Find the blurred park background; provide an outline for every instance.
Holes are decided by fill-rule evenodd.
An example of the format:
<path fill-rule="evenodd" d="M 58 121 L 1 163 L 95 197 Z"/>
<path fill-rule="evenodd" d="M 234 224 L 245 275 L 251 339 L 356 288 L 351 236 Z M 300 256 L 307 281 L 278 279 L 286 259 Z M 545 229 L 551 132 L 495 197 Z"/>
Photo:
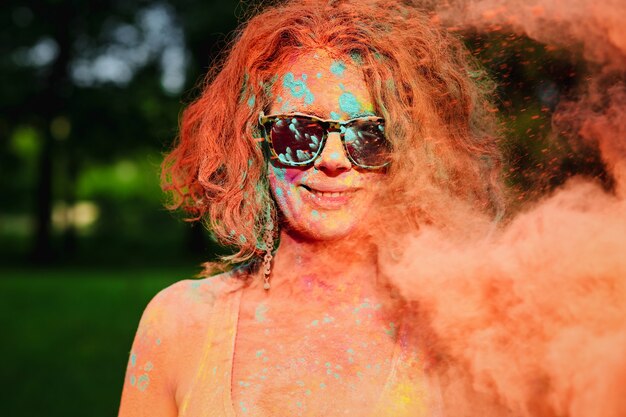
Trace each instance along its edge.
<path fill-rule="evenodd" d="M 181 108 L 199 93 L 196 87 L 231 39 L 236 25 L 257 8 L 259 3 L 230 0 L 35 0 L 29 1 L 3 0 L 0 10 L 0 314 L 2 368 L 2 414 L 14 416 L 115 416 L 131 341 L 143 308 L 156 292 L 177 280 L 189 278 L 199 271 L 198 265 L 221 251 L 201 225 L 191 225 L 163 208 L 164 199 L 159 186 L 159 167 L 163 154 L 175 140 Z M 497 106 L 507 135 L 501 146 L 508 160 L 505 171 L 512 193 L 512 212 L 578 172 L 602 178 L 604 171 L 595 151 L 574 146 L 551 129 L 550 116 L 562 98 L 573 96 L 585 76 L 586 66 L 575 52 L 559 50 L 494 28 L 489 34 L 464 33 L 467 44 L 499 84 Z"/>

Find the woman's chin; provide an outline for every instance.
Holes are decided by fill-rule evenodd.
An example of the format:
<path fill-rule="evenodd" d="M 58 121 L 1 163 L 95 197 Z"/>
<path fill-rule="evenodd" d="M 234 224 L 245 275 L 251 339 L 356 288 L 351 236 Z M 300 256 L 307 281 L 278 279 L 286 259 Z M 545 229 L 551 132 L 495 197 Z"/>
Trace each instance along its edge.
<path fill-rule="evenodd" d="M 292 233 L 298 235 L 301 239 L 309 241 L 321 241 L 330 242 L 342 240 L 356 235 L 358 222 L 354 221 L 348 222 L 338 222 L 326 221 L 309 224 L 304 224 L 296 225 L 296 227 L 290 227 Z"/>

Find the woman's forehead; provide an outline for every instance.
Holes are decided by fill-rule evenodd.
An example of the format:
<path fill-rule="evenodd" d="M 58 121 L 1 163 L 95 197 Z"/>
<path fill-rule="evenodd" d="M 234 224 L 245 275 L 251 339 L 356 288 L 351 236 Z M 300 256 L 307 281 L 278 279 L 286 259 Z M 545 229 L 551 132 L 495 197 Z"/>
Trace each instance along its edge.
<path fill-rule="evenodd" d="M 274 101 L 270 113 L 279 113 L 300 112 L 311 113 L 323 118 L 340 119 L 348 119 L 365 115 L 373 115 L 374 107 L 366 84 L 361 71 L 349 58 L 345 59 L 331 57 L 327 52 L 319 51 L 293 59 L 278 75 L 273 91 Z"/>

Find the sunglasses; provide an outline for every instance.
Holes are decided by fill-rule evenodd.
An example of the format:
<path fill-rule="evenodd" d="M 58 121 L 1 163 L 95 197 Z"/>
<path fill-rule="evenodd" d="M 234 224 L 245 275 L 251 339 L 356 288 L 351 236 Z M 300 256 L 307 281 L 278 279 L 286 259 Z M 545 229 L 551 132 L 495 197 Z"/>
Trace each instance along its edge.
<path fill-rule="evenodd" d="M 269 144 L 271 158 L 279 160 L 282 165 L 300 167 L 312 165 L 317 157 L 322 153 L 329 133 L 338 131 L 345 151 L 352 164 L 365 169 L 378 169 L 384 167 L 390 163 L 391 145 L 384 135 L 384 119 L 379 117 L 362 117 L 345 121 L 325 120 L 314 116 L 297 113 L 265 116 L 261 111 L 259 122 L 263 129 L 265 141 Z"/>

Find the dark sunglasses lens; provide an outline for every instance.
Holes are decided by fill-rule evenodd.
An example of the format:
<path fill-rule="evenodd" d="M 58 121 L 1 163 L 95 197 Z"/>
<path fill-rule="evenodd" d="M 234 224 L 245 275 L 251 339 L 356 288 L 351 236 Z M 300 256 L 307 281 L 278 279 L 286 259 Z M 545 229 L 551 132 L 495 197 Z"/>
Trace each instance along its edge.
<path fill-rule="evenodd" d="M 383 123 L 372 121 L 357 121 L 346 128 L 344 135 L 346 148 L 352 159 L 359 165 L 365 167 L 381 167 L 390 162 L 391 150 L 391 146 L 385 136 Z"/>
<path fill-rule="evenodd" d="M 303 164 L 310 163 L 315 157 L 319 150 L 324 132 L 323 128 L 318 122 L 298 117 L 289 117 L 291 118 L 277 119 L 272 123 L 270 133 L 273 148 L 281 163 L 288 165 L 293 164 Z"/>

